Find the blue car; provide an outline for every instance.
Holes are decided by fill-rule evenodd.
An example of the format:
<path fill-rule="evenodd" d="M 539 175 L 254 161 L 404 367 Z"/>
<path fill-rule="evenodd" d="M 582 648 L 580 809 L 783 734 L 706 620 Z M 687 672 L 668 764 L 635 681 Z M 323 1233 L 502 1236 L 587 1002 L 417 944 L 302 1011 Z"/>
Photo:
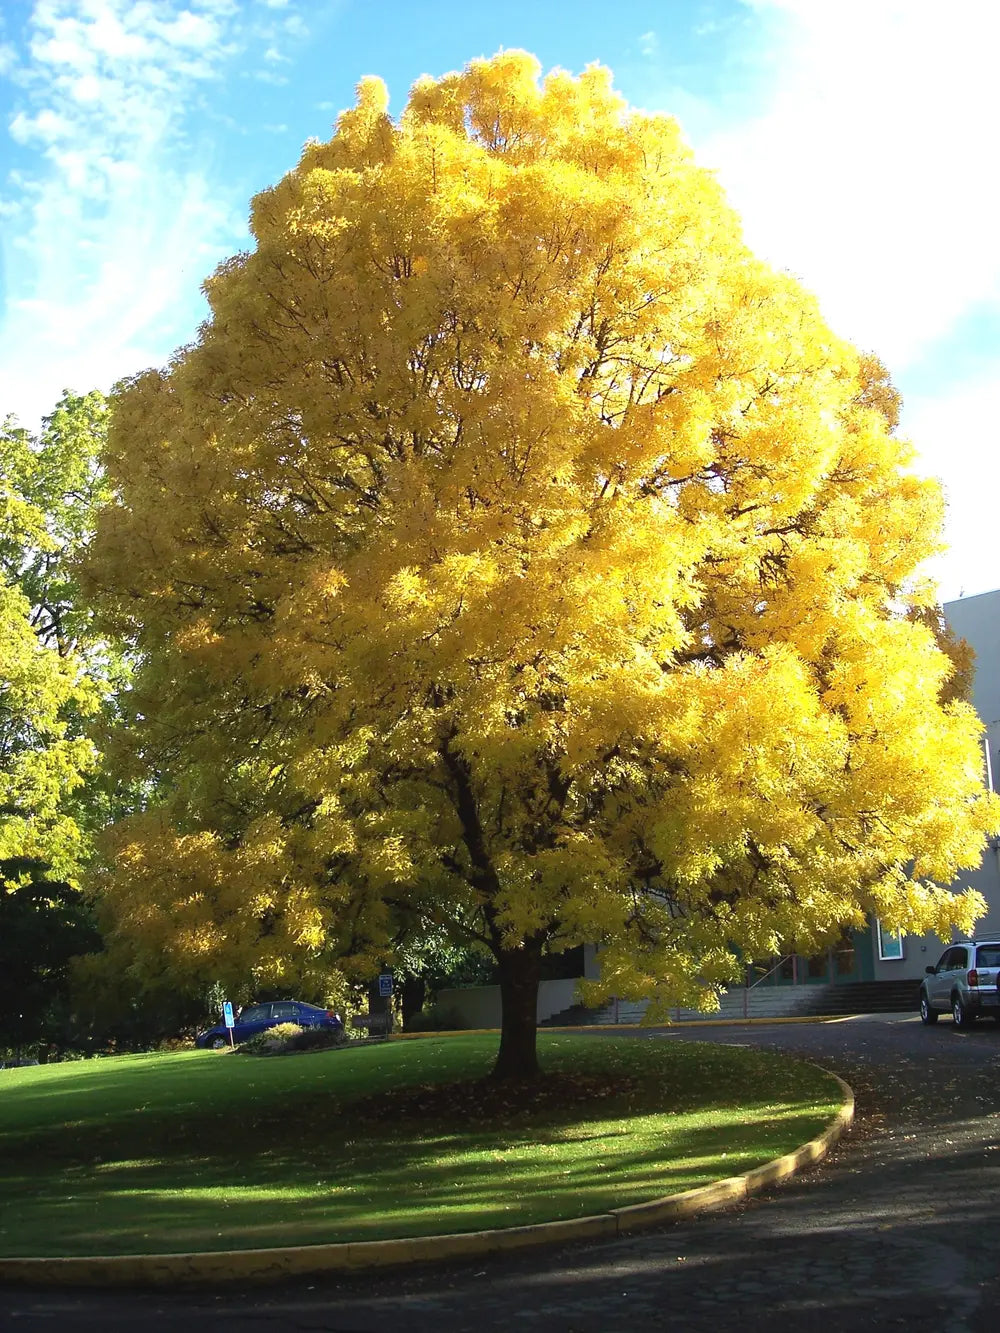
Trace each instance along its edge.
<path fill-rule="evenodd" d="M 238 1044 L 269 1028 L 286 1023 L 293 1023 L 305 1028 L 324 1028 L 336 1031 L 346 1040 L 346 1034 L 340 1017 L 332 1011 L 300 1001 L 286 1000 L 247 1006 L 239 1014 L 232 1032 L 234 1042 Z M 221 1049 L 230 1045 L 228 1030 L 223 1023 L 197 1035 L 195 1044 L 198 1048 Z"/>

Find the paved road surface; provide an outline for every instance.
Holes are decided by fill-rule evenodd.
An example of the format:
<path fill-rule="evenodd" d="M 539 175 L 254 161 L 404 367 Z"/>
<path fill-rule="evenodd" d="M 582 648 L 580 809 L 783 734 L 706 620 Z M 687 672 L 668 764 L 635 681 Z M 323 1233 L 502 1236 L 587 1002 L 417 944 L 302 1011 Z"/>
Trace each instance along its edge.
<path fill-rule="evenodd" d="M 1000 1322 L 1000 1030 L 987 1022 L 957 1034 L 946 1020 L 928 1030 L 911 1016 L 875 1016 L 819 1024 L 653 1030 L 636 1039 L 752 1043 L 802 1053 L 847 1079 L 857 1094 L 858 1127 L 818 1169 L 730 1211 L 634 1237 L 382 1276 L 299 1279 L 294 1285 L 182 1293 L 31 1292 L 0 1289 L 0 1328 L 11 1333 L 121 1333 L 125 1330 L 290 1333 L 509 1333 L 515 1322 L 519 1333 L 765 1333 L 858 1333 L 862 1330 L 943 1329 L 948 1333 L 977 1333 Z"/>

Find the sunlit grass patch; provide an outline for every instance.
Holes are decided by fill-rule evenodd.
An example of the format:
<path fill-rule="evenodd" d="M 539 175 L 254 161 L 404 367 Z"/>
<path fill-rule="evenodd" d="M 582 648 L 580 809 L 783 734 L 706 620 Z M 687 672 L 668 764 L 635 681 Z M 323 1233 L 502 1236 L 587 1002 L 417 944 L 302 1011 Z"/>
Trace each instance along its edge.
<path fill-rule="evenodd" d="M 666 1195 L 752 1168 L 791 1149 L 821 1130 L 839 1105 L 838 1085 L 820 1070 L 776 1053 L 715 1045 L 559 1034 L 539 1038 L 546 1082 L 509 1087 L 488 1082 L 496 1036 L 431 1038 L 258 1062 L 207 1052 L 131 1057 L 14 1071 L 0 1086 L 0 1255 L 150 1252 L 356 1240 L 474 1230 L 585 1215 Z"/>

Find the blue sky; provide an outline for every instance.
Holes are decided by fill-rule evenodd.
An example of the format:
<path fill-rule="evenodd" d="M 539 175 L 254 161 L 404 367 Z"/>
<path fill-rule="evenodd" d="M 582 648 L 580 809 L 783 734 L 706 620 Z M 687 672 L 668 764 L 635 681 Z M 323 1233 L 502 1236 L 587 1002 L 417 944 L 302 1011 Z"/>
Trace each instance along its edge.
<path fill-rule="evenodd" d="M 55 0 L 5 0 L 0 12 L 0 408 L 34 427 L 66 386 L 82 391 L 167 359 L 172 349 L 192 339 L 205 312 L 199 284 L 221 258 L 245 246 L 248 198 L 293 166 L 307 137 L 327 137 L 362 74 L 383 76 L 397 113 L 412 82 L 506 47 L 528 48 L 543 64 L 578 71 L 595 59 L 611 67 L 620 91 L 635 105 L 677 115 L 702 162 L 718 171 L 756 249 L 814 289 L 836 331 L 881 354 L 906 398 L 904 429 L 919 448 L 919 470 L 941 477 L 947 491 L 949 553 L 934 567 L 945 599 L 1000 586 L 994 513 L 1000 493 L 1000 248 L 996 239 L 1000 16 L 995 0 L 724 0 L 494 0 Z"/>

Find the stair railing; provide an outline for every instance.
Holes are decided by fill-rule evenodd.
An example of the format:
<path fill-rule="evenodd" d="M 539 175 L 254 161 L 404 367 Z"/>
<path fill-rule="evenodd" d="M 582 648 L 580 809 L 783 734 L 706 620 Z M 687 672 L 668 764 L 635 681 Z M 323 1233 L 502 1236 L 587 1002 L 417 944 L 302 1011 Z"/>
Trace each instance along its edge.
<path fill-rule="evenodd" d="M 743 993 L 743 1016 L 746 1020 L 749 1016 L 749 993 L 765 981 L 787 962 L 791 960 L 793 969 L 793 984 L 797 983 L 797 954 L 791 953 L 780 958 L 771 968 L 750 984 L 744 982 Z"/>

